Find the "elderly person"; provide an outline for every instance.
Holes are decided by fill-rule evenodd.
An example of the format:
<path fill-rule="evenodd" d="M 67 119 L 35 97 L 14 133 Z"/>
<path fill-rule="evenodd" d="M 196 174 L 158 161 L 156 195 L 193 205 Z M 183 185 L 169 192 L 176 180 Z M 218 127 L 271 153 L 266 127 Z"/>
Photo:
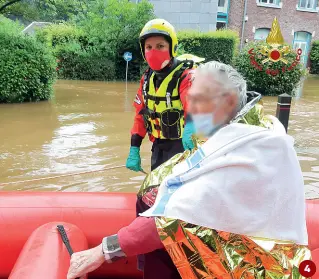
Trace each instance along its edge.
<path fill-rule="evenodd" d="M 116 235 L 105 237 L 100 245 L 89 250 L 73 254 L 67 279 L 74 279 L 94 270 L 106 261 L 111 263 L 114 258 L 137 255 L 165 249 L 170 256 L 175 266 L 171 271 L 161 269 L 150 271 L 144 270 L 144 278 L 176 278 L 175 271 L 177 267 L 180 279 L 201 278 L 291 278 L 299 278 L 298 267 L 301 261 L 310 258 L 305 217 L 305 203 L 303 179 L 300 167 L 293 145 L 293 139 L 287 135 L 281 123 L 274 117 L 268 118 L 271 124 L 268 128 L 238 123 L 243 119 L 256 99 L 247 100 L 246 83 L 238 72 L 228 65 L 216 62 L 210 62 L 200 66 L 195 72 L 195 77 L 188 96 L 189 108 L 197 134 L 208 139 L 193 152 L 186 151 L 152 172 L 142 187 L 145 193 L 157 178 L 160 184 L 154 205 L 126 227 L 122 228 Z M 164 178 L 159 175 L 158 170 L 170 173 Z M 170 172 L 166 170 L 170 163 L 176 163 Z"/>

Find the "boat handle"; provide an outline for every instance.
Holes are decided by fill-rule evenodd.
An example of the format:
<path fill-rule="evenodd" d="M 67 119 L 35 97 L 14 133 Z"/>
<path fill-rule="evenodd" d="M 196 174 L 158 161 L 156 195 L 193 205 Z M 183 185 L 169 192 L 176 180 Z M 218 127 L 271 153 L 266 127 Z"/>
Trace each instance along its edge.
<path fill-rule="evenodd" d="M 63 225 L 57 225 L 57 228 L 61 236 L 62 240 L 66 247 L 68 251 L 70 256 L 74 253 L 69 241 L 69 240 Z M 75 279 L 80 279 L 79 277 Z"/>

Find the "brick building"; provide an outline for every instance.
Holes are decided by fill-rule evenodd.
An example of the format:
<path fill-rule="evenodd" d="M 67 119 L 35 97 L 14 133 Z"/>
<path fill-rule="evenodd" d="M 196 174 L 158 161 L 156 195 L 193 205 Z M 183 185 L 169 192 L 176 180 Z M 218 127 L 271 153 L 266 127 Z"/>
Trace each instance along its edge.
<path fill-rule="evenodd" d="M 273 19 L 277 16 L 282 33 L 286 43 L 290 44 L 295 48 L 301 48 L 303 51 L 303 62 L 306 63 L 309 55 L 309 51 L 313 40 L 319 39 L 319 9 L 318 0 L 230 0 L 230 5 L 228 18 L 229 18 L 227 27 L 234 30 L 237 30 L 243 39 L 243 44 L 248 41 L 255 40 L 264 40 L 267 36 L 270 30 Z M 244 18 L 245 2 L 246 1 L 246 14 Z"/>
<path fill-rule="evenodd" d="M 306 64 L 310 49 L 312 40 L 319 39 L 319 7 L 318 0 L 149 0 L 154 6 L 154 10 L 156 15 L 169 21 L 175 26 L 177 30 L 186 29 L 196 29 L 202 31 L 212 31 L 222 28 L 227 28 L 238 31 L 241 38 L 242 45 L 251 40 L 262 40 L 266 38 L 270 30 L 274 18 L 277 16 L 285 42 L 290 44 L 295 48 L 301 48 L 303 51 L 302 61 Z M 138 2 L 141 0 L 130 0 Z"/>

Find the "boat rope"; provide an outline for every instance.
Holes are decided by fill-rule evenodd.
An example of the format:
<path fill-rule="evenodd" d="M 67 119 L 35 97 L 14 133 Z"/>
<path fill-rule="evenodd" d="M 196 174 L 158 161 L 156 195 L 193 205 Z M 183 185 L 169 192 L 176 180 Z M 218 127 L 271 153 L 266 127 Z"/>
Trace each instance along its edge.
<path fill-rule="evenodd" d="M 109 170 L 121 168 L 125 167 L 125 165 L 121 165 L 117 166 L 106 168 L 99 170 L 86 171 L 74 173 L 67 174 L 54 176 L 48 177 L 39 178 L 27 180 L 17 181 L 2 183 L 0 183 L 0 186 L 4 186 L 8 185 L 24 183 L 30 182 L 47 180 L 52 179 L 64 177 L 80 175 L 85 174 L 92 173 L 101 172 Z"/>

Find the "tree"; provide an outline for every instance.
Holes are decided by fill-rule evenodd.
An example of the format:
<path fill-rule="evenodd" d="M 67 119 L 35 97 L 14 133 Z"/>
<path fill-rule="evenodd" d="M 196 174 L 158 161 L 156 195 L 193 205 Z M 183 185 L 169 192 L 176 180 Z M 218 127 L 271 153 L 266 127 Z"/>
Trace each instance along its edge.
<path fill-rule="evenodd" d="M 17 18 L 24 22 L 41 21 L 50 21 L 52 22 L 62 20 L 68 20 L 72 19 L 75 15 L 86 12 L 86 5 L 85 1 L 81 0 L 9 0 L 0 0 L 0 14 L 13 19 Z"/>
<path fill-rule="evenodd" d="M 20 0 L 15 0 L 5 3 L 4 2 L 0 8 L 0 12 L 1 12 L 6 8 L 16 3 L 22 1 Z"/>
<path fill-rule="evenodd" d="M 139 33 L 147 21 L 154 17 L 152 4 L 147 1 L 143 0 L 137 4 L 126 0 L 98 0 L 94 1 L 91 1 L 87 8 L 89 12 L 84 18 L 80 15 L 77 19 L 79 25 L 81 25 L 93 36 L 97 38 L 102 38 L 110 43 L 115 44 L 121 43 L 129 38 L 134 38 L 136 41 Z"/>
<path fill-rule="evenodd" d="M 87 7 L 88 12 L 84 17 L 81 13 L 76 19 L 77 25 L 82 27 L 85 32 L 90 35 L 90 39 L 92 43 L 106 49 L 111 49 L 115 51 L 115 60 L 117 64 L 117 78 L 121 79 L 125 77 L 125 62 L 123 59 L 123 55 L 125 51 L 131 51 L 133 54 L 133 58 L 130 69 L 129 78 L 133 78 L 133 76 L 139 76 L 140 66 L 142 60 L 138 40 L 139 34 L 146 22 L 155 17 L 154 15 L 153 6 L 149 1 L 143 0 L 136 4 L 134 2 L 126 0 L 96 0 L 90 2 Z"/>

